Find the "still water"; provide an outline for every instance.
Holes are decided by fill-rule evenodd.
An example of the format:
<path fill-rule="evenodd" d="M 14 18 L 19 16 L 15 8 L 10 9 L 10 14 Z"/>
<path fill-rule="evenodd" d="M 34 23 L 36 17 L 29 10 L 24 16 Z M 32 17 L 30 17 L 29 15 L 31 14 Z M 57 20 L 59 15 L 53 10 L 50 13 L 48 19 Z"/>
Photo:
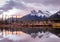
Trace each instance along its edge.
<path fill-rule="evenodd" d="M 19 28 L 15 29 L 17 28 L 12 29 L 10 28 L 6 30 L 6 29 L 1 30 L 0 28 L 0 42 L 56 42 L 54 41 L 59 42 L 60 42 L 60 38 L 54 34 L 50 32 L 46 31 L 48 32 L 43 32 L 46 30 L 39 29 L 33 28 L 35 29 L 31 28 L 25 28 L 19 29 L 21 28 L 17 29 Z M 41 30 L 42 32 L 43 33 L 40 32 Z M 1 36 L 2 34 L 2 38 Z M 37 32 L 37 33 L 36 34 L 36 32 Z M 32 34 L 29 34 L 30 33 Z"/>
<path fill-rule="evenodd" d="M 6 36 L 6 35 L 10 34 L 14 34 L 19 35 L 25 33 L 29 34 L 33 33 L 42 32 L 43 31 L 44 32 L 49 31 L 49 32 L 59 35 L 56 33 L 59 33 L 60 34 L 59 30 L 60 31 L 59 29 L 53 30 L 55 29 L 50 30 L 49 28 L 49 30 L 45 28 L 3 28 L 1 29 L 0 30 L 0 35 Z"/>

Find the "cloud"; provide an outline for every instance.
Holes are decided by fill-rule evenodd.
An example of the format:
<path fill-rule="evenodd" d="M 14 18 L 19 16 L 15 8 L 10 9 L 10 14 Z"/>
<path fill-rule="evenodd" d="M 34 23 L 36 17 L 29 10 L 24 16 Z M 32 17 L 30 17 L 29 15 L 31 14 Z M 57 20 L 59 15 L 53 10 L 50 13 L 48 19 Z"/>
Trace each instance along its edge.
<path fill-rule="evenodd" d="M 5 3 L 6 5 L 6 1 L 8 0 L 0 0 L 0 7 L 2 7 Z"/>
<path fill-rule="evenodd" d="M 44 6 L 43 9 L 45 7 L 51 10 L 59 10 L 60 8 L 60 0 L 24 0 L 24 2 L 28 3 L 32 3 L 30 4 L 35 3 L 38 5 L 42 8 L 41 6 L 43 5 Z"/>
<path fill-rule="evenodd" d="M 7 10 L 9 11 L 2 13 L 5 15 L 13 15 L 19 13 L 17 12 L 21 12 L 21 10 L 20 9 L 12 8 L 11 10 Z"/>
<path fill-rule="evenodd" d="M 60 0 L 24 0 L 25 2 L 32 3 L 40 3 L 49 5 L 50 4 L 54 4 L 59 5 L 60 4 Z"/>
<path fill-rule="evenodd" d="M 20 13 L 24 10 L 16 9 L 18 8 L 13 8 L 9 10 L 5 12 L 4 11 L 1 15 L 0 13 L 0 18 L 2 18 L 2 15 L 4 20 L 6 18 L 4 17 L 9 18 L 7 16 L 11 16 L 12 14 L 12 16 L 16 14 Z"/>
<path fill-rule="evenodd" d="M 20 3 L 12 0 L 8 1 L 6 1 L 6 4 L 2 6 L 4 7 L 0 7 L 0 13 L 2 13 L 11 9 L 14 7 L 18 9 L 26 9 L 26 7 Z M 2 10 L 4 11 L 1 11 Z"/>
<path fill-rule="evenodd" d="M 0 7 L 0 14 L 3 14 L 1 13 L 6 12 L 12 9 L 13 9 L 13 7 L 17 9 L 23 10 L 23 12 L 26 11 L 30 11 L 34 9 L 36 10 L 39 9 L 51 11 L 55 11 L 54 12 L 58 10 L 60 10 L 60 0 L 5 0 L 3 5 L 0 5 L 1 6 L 3 7 Z"/>

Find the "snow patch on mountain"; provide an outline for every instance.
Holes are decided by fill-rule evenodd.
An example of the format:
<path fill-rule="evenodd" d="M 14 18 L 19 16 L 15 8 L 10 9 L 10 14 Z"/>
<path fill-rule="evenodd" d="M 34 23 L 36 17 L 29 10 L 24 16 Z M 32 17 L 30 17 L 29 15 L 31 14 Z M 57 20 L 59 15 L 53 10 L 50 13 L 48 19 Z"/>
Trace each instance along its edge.
<path fill-rule="evenodd" d="M 47 11 L 37 10 L 39 11 L 32 10 L 30 14 L 32 16 L 33 16 L 43 17 L 41 18 L 46 17 L 52 16 L 50 15 L 51 13 Z"/>

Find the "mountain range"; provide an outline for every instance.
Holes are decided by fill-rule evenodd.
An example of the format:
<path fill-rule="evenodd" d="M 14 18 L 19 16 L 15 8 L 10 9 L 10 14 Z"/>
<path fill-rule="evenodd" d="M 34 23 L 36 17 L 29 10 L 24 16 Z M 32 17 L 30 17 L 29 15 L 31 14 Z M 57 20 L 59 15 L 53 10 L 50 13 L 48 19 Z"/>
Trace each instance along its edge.
<path fill-rule="evenodd" d="M 20 20 L 40 20 L 47 19 L 50 13 L 48 11 L 44 11 L 44 12 L 40 10 L 39 9 L 37 13 L 35 10 L 32 10 L 31 13 L 21 18 Z"/>
<path fill-rule="evenodd" d="M 17 20 L 21 21 L 26 20 L 28 21 L 33 20 L 41 20 L 54 19 L 60 19 L 60 11 L 57 12 L 52 15 L 51 14 L 49 11 L 44 11 L 40 10 L 36 11 L 37 10 L 32 10 L 29 14 L 24 16 L 21 18 L 17 18 Z M 16 21 L 16 19 L 16 18 L 10 18 L 6 20 L 12 20 L 10 21 L 14 20 L 12 21 Z"/>

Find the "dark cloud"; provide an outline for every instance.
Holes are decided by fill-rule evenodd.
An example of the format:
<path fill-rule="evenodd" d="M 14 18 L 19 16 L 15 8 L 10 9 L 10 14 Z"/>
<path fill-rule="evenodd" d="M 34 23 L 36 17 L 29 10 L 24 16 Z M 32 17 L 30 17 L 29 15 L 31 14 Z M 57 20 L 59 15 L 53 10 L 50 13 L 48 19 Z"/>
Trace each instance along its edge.
<path fill-rule="evenodd" d="M 45 1 L 43 0 L 24 0 L 25 2 L 32 3 L 40 3 Z"/>
<path fill-rule="evenodd" d="M 30 7 L 27 7 L 21 3 L 21 1 L 24 1 L 25 3 L 27 3 L 27 4 L 30 3 L 31 4 L 31 3 L 36 3 L 36 5 L 40 6 L 40 8 L 43 8 L 44 9 L 43 7 L 41 7 L 41 5 L 39 5 L 40 4 L 44 5 L 47 9 L 52 9 L 52 10 L 55 10 L 55 9 L 60 9 L 60 0 L 11 0 L 6 2 L 6 4 L 4 6 L 0 8 L 0 10 L 4 10 L 0 12 L 0 13 L 3 13 L 3 11 L 7 11 L 11 9 L 14 7 L 18 9 L 22 9 L 23 11 L 24 9 L 29 9 Z M 31 9 L 32 9 L 32 8 Z"/>
<path fill-rule="evenodd" d="M 14 7 L 18 9 L 26 9 L 26 7 L 22 4 L 12 0 L 8 1 L 7 1 L 5 5 L 2 7 L 0 7 L 0 10 L 1 10 L 3 10 L 2 12 L 1 11 L 0 12 L 1 13 L 2 13 L 5 11 L 7 11 L 13 8 Z"/>
<path fill-rule="evenodd" d="M 48 4 L 55 4 L 60 5 L 60 0 L 23 0 L 26 2 L 33 3 L 37 3 Z"/>
<path fill-rule="evenodd" d="M 11 0 L 12 1 L 8 1 L 6 5 L 4 6 L 10 8 L 11 7 L 22 8 L 20 9 L 27 8 L 25 6 L 18 2 Z"/>
<path fill-rule="evenodd" d="M 25 7 L 22 3 L 21 5 L 21 1 L 23 1 L 27 3 L 38 3 L 43 5 L 47 6 L 51 5 L 55 7 L 56 5 L 56 7 L 60 7 L 60 0 L 9 0 L 11 1 L 7 1 L 7 3 L 1 8 L 0 9 L 2 9 L 6 11 L 10 9 L 12 9 L 12 7 L 14 7 L 22 9 L 26 9 L 28 7 Z M 39 4 L 37 4 L 37 5 L 38 5 Z"/>
<path fill-rule="evenodd" d="M 57 6 L 60 6 L 60 0 L 46 0 L 44 3 L 44 4 L 49 5 L 49 4 L 55 6 L 53 5 Z"/>
<path fill-rule="evenodd" d="M 45 9 L 42 7 L 41 6 L 42 5 L 47 8 L 48 11 L 48 9 L 51 10 L 60 10 L 60 0 L 24 0 L 24 2 L 31 3 L 35 3 L 41 7 L 41 8 Z M 40 5 L 40 4 L 41 4 L 41 5 Z"/>

